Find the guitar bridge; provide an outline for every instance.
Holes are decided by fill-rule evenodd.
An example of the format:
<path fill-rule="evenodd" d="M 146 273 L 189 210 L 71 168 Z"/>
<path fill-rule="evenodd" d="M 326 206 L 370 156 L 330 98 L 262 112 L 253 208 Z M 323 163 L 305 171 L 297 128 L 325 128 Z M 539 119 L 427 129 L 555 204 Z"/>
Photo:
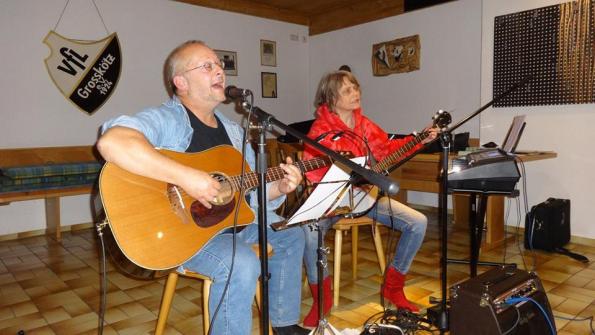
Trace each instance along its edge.
<path fill-rule="evenodd" d="M 179 217 L 184 224 L 188 224 L 190 222 L 189 218 L 186 214 L 184 200 L 181 192 L 180 191 L 178 186 L 172 184 L 168 184 L 167 189 L 167 196 L 171 207 L 173 212 Z"/>

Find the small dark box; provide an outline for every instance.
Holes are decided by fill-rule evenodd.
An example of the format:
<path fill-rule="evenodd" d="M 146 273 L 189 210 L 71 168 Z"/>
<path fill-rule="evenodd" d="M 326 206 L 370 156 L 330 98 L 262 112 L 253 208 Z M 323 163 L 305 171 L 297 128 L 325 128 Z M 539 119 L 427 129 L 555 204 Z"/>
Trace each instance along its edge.
<path fill-rule="evenodd" d="M 571 232 L 570 231 L 570 199 L 563 199 L 549 198 L 545 201 L 532 207 L 530 212 L 527 214 L 525 224 L 525 235 L 524 244 L 526 249 L 537 249 L 549 251 L 554 251 L 558 248 L 562 247 L 570 241 Z"/>

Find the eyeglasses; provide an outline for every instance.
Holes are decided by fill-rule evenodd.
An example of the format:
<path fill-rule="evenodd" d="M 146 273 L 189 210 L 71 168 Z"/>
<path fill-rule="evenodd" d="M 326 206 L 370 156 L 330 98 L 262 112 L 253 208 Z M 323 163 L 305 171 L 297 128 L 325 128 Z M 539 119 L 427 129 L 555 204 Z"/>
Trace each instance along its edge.
<path fill-rule="evenodd" d="M 223 65 L 219 62 L 216 62 L 208 61 L 206 62 L 193 68 L 183 71 L 182 74 L 185 73 L 192 71 L 196 69 L 201 69 L 202 72 L 207 73 L 211 73 L 215 68 L 216 67 L 223 69 Z"/>

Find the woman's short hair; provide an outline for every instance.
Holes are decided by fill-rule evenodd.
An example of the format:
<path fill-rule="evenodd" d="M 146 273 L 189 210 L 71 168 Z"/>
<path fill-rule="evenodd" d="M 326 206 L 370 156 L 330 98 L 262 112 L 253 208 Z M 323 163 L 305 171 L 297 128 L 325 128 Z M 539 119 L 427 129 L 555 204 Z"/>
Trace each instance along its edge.
<path fill-rule="evenodd" d="M 339 96 L 339 91 L 343 83 L 345 78 L 355 85 L 359 90 L 360 86 L 355 76 L 351 72 L 343 71 L 335 71 L 325 74 L 320 81 L 316 93 L 313 106 L 318 107 L 326 103 L 332 111 Z"/>

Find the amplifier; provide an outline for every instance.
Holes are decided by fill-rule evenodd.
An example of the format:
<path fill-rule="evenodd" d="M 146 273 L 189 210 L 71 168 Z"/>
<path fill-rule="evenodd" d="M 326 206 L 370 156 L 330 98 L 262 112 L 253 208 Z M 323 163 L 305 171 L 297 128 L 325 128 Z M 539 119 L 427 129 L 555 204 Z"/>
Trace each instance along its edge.
<path fill-rule="evenodd" d="M 526 298 L 530 298 L 540 305 L 551 323 L 551 327 L 555 328 L 554 318 L 546 295 L 542 285 L 537 275 L 510 266 L 494 268 L 476 277 L 450 287 L 450 301 L 451 307 L 449 316 L 450 330 L 452 335 L 473 335 L 480 334 L 485 335 L 516 334 L 543 335 L 552 334 L 550 324 L 539 307 L 531 301 L 521 300 Z M 511 298 L 515 302 L 508 304 L 504 302 Z"/>

